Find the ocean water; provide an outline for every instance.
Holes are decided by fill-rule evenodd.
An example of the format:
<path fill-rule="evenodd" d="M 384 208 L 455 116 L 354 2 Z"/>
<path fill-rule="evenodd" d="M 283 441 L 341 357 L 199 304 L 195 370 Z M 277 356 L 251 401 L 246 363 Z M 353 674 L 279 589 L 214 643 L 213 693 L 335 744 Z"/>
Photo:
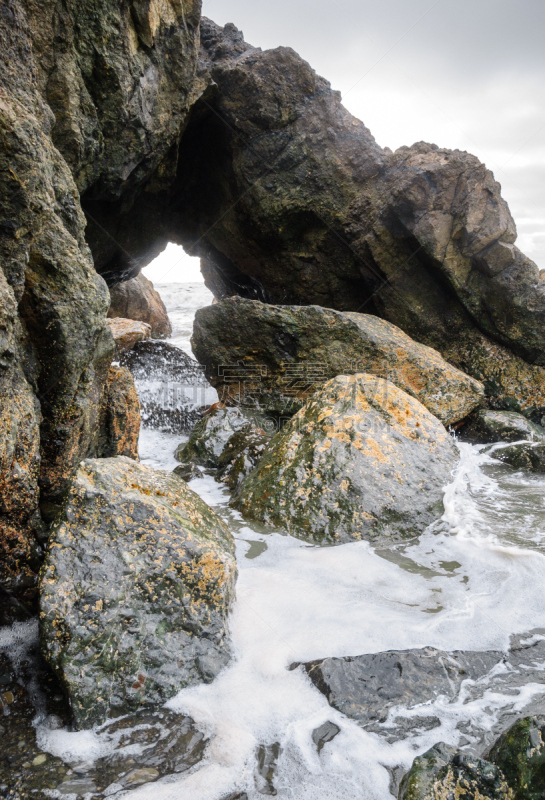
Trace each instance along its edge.
<path fill-rule="evenodd" d="M 461 461 L 445 491 L 445 516 L 414 541 L 399 546 L 375 548 L 362 541 L 334 547 L 317 547 L 291 537 L 281 530 L 250 524 L 228 506 L 229 492 L 209 476 L 189 484 L 226 521 L 235 536 L 239 568 L 237 599 L 230 620 L 233 660 L 212 684 L 183 690 L 167 704 L 174 711 L 191 715 L 211 739 L 204 761 L 189 772 L 115 796 L 135 800 L 218 800 L 233 791 L 247 791 L 250 800 L 262 798 L 255 781 L 257 747 L 279 743 L 281 750 L 275 782 L 277 797 L 285 800 L 387 800 L 394 797 L 392 775 L 409 768 L 414 758 L 439 741 L 471 747 L 492 734 L 505 714 L 519 714 L 545 698 L 545 664 L 537 664 L 516 689 L 505 686 L 500 668 L 479 681 L 465 680 L 455 700 L 440 697 L 425 707 L 426 716 L 436 716 L 440 723 L 430 731 L 416 726 L 395 736 L 396 720 L 422 715 L 422 707 L 392 709 L 381 733 L 370 733 L 331 707 L 301 669 L 289 670 L 291 664 L 331 656 L 345 656 L 427 646 L 450 650 L 507 650 L 511 637 L 545 626 L 545 478 L 516 471 L 486 455 L 480 447 L 459 443 Z M 174 326 L 173 341 L 188 353 L 193 312 L 212 299 L 201 284 L 160 286 Z M 99 733 L 75 734 L 39 728 L 41 746 L 50 752 L 90 760 L 105 751 Z M 172 455 L 183 436 L 147 429 L 142 430 L 139 453 L 144 464 L 170 470 L 176 465 Z M 342 732 L 318 753 L 311 739 L 312 730 L 330 719 Z"/>

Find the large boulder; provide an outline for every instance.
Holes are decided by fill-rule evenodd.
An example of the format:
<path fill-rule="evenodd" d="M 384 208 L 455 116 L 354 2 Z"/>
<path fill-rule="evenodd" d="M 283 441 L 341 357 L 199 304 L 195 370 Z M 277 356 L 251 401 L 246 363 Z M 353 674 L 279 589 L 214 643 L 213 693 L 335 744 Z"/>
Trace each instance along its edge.
<path fill-rule="evenodd" d="M 83 461 L 77 474 L 64 515 L 54 529 L 41 578 L 41 632 L 43 653 L 68 693 L 76 727 L 80 728 L 140 709 L 160 706 L 181 688 L 203 681 L 210 681 L 229 660 L 227 616 L 233 600 L 236 571 L 233 540 L 227 528 L 208 506 L 177 477 L 152 470 L 124 457 Z"/>
<path fill-rule="evenodd" d="M 263 52 L 244 43 L 239 32 L 202 21 L 203 65 L 211 71 L 215 82 L 214 93 L 201 104 L 181 143 L 186 155 L 180 172 L 185 186 L 177 198 L 176 214 L 170 220 L 179 238 L 201 254 L 204 279 L 218 298 L 239 295 L 278 304 L 328 306 L 339 310 L 375 313 L 398 326 L 413 338 L 437 349 L 449 362 L 481 381 L 487 376 L 499 407 L 544 410 L 545 374 L 541 368 L 545 363 L 545 284 L 536 265 L 517 249 L 515 225 L 492 173 L 472 155 L 420 142 L 392 153 L 379 147 L 366 127 L 343 108 L 340 96 L 293 51 L 283 47 Z M 527 384 L 533 386 L 534 402 L 526 400 Z M 214 144 L 214 158 L 210 158 L 210 143 Z"/>
<path fill-rule="evenodd" d="M 111 304 L 108 313 L 108 318 L 124 318 L 143 322 L 149 324 L 151 328 L 151 334 L 153 338 L 168 338 L 172 332 L 172 328 L 167 311 L 159 293 L 154 288 L 153 283 L 141 273 L 135 278 L 116 285 L 110 289 Z"/>
<path fill-rule="evenodd" d="M 233 504 L 248 517 L 284 527 L 294 535 L 325 542 L 342 542 L 358 539 L 378 540 L 384 538 L 395 540 L 417 535 L 443 514 L 443 492 L 458 461 L 457 448 L 441 423 L 416 400 L 386 380 L 364 374 L 338 377 L 325 384 L 273 439 L 256 468 L 243 483 Z"/>
<path fill-rule="evenodd" d="M 481 384 L 450 365 L 435 351 L 414 341 L 394 325 L 371 315 L 335 311 L 315 306 L 273 306 L 247 299 L 231 298 L 197 311 L 191 345 L 197 358 L 206 368 L 206 375 L 224 402 L 235 401 L 245 406 L 254 406 L 276 416 L 290 415 L 299 410 L 314 392 L 333 377 L 364 372 L 385 378 L 418 400 L 447 426 L 459 422 L 484 401 L 484 388 Z"/>

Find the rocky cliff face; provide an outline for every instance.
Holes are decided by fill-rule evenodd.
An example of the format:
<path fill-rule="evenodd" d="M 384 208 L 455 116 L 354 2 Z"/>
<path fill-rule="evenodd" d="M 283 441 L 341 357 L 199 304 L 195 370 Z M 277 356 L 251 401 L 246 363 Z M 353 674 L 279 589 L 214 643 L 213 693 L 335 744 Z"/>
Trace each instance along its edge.
<path fill-rule="evenodd" d="M 0 583 L 32 600 L 35 594 L 35 573 L 45 529 L 63 503 L 76 467 L 92 445 L 114 345 L 105 320 L 110 301 L 106 283 L 97 273 L 88 241 L 94 242 L 79 199 L 86 198 L 89 204 L 137 194 L 153 173 L 157 183 L 175 170 L 177 144 L 195 92 L 199 35 L 200 4 L 191 0 L 138 0 L 130 2 L 4 0 L 0 9 L 0 245 L 1 339 L 2 437 L 0 493 L 0 546 L 3 565 Z M 116 261 L 116 279 L 136 273 L 135 263 L 125 254 Z M 110 233 L 96 246 L 100 253 L 115 249 Z"/>
<path fill-rule="evenodd" d="M 47 528 L 62 506 L 76 468 L 93 443 L 114 345 L 105 321 L 109 303 L 107 287 L 132 278 L 172 239 L 200 254 L 207 282 L 217 296 L 239 295 L 274 303 L 311 304 L 380 315 L 485 384 L 491 406 L 512 408 L 539 419 L 545 414 L 545 286 L 535 266 L 514 246 L 515 227 L 493 176 L 471 155 L 420 144 L 391 153 L 379 147 L 366 127 L 343 108 L 339 94 L 290 48 L 263 52 L 248 45 L 233 24 L 222 29 L 200 16 L 200 0 L 3 0 L 0 12 L 0 242 L 1 284 L 0 357 L 3 441 L 0 456 L 0 549 L 15 556 L 13 573 L 1 573 L 1 585 L 33 596 L 35 568 Z"/>

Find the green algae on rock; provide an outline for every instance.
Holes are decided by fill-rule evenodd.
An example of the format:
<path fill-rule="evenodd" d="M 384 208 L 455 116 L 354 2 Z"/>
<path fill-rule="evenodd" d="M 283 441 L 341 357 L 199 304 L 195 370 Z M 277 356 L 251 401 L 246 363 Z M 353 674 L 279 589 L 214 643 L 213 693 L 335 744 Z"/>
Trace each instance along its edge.
<path fill-rule="evenodd" d="M 545 716 L 531 716 L 518 721 L 501 736 L 491 749 L 487 757 L 501 769 L 507 781 L 513 790 L 513 800 L 541 800 L 545 795 L 545 743 L 543 737 L 545 733 Z"/>
<path fill-rule="evenodd" d="M 43 653 L 66 689 L 77 728 L 86 727 L 113 716 L 161 705 L 183 687 L 212 679 L 228 661 L 227 616 L 233 600 L 236 572 L 233 541 L 230 532 L 213 511 L 176 476 L 150 469 L 124 457 L 83 461 L 77 474 L 63 517 L 54 528 L 41 577 L 41 632 Z"/>
<path fill-rule="evenodd" d="M 233 434 L 228 441 L 218 461 L 219 468 L 216 479 L 226 484 L 232 492 L 239 488 L 243 481 L 258 464 L 272 437 L 263 430 L 253 426 L 241 430 Z"/>
<path fill-rule="evenodd" d="M 375 316 L 350 312 L 344 313 L 316 306 L 272 306 L 257 301 L 239 298 L 230 298 L 197 311 L 195 320 L 192 347 L 199 361 L 206 366 L 206 375 L 224 402 L 229 403 L 233 386 L 226 377 L 225 365 L 242 364 L 247 371 L 255 370 L 254 378 L 243 384 L 246 402 L 277 416 L 296 413 L 321 385 L 337 375 L 368 373 L 387 379 L 418 400 L 446 425 L 458 423 L 484 402 L 484 386 L 446 362 L 438 352 L 413 340 L 394 325 Z"/>
<path fill-rule="evenodd" d="M 515 800 L 515 795 L 506 782 L 503 773 L 497 766 L 482 759 L 460 752 L 454 747 L 439 743 L 417 759 L 402 782 L 399 796 L 400 800 L 484 800 Z M 516 800 L 530 800 L 530 796 L 523 795 Z"/>
<path fill-rule="evenodd" d="M 417 535 L 443 513 L 443 492 L 458 461 L 458 450 L 442 424 L 416 400 L 387 381 L 363 374 L 337 377 L 324 385 L 272 440 L 257 467 L 243 483 L 232 504 L 248 517 L 284 527 L 294 535 L 324 542 L 343 542 L 362 539 L 377 540 L 384 538 L 395 540 Z"/>

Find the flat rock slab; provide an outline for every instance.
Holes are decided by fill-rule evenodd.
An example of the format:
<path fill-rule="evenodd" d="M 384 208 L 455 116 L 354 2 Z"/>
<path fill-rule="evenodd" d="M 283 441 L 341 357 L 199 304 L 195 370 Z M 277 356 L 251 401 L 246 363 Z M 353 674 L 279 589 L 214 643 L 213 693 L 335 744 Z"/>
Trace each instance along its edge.
<path fill-rule="evenodd" d="M 444 487 L 450 482 L 459 457 L 457 448 L 442 424 L 419 402 L 387 381 L 366 374 L 336 377 L 318 391 L 272 440 L 258 464 L 234 496 L 233 505 L 249 518 L 284 527 L 293 535 L 312 540 L 338 543 L 354 540 L 397 540 L 417 535 L 442 515 Z"/>
<path fill-rule="evenodd" d="M 432 648 L 425 648 L 417 650 L 392 651 L 349 658 L 333 658 L 306 663 L 304 667 L 315 686 L 323 693 L 334 708 L 363 724 L 386 720 L 390 708 L 397 705 L 415 705 L 428 702 L 442 694 L 453 699 L 457 694 L 463 680 L 470 679 L 475 680 L 486 674 L 504 658 L 501 652 L 471 652 L 455 651 L 450 653 Z"/>
<path fill-rule="evenodd" d="M 426 707 L 440 696 L 453 700 L 458 698 L 462 683 L 467 680 L 463 690 L 466 702 L 479 701 L 487 691 L 510 695 L 528 684 L 545 684 L 545 631 L 540 629 L 528 634 L 512 637 L 510 650 L 505 653 L 498 651 L 442 651 L 430 647 L 403 651 L 395 651 L 340 658 L 329 658 L 308 662 L 302 665 L 313 683 L 326 697 L 331 706 L 371 731 L 392 742 L 405 738 L 418 730 L 438 728 L 440 722 L 432 707 Z M 462 727 L 477 754 L 487 758 L 486 752 L 521 713 L 545 714 L 545 687 L 543 696 L 535 696 L 515 715 L 509 703 L 498 714 L 492 726 L 484 730 L 470 719 Z M 404 715 L 403 710 L 421 706 L 417 714 Z M 400 712 L 388 713 L 399 705 Z M 292 669 L 302 666 L 294 663 Z"/>
<path fill-rule="evenodd" d="M 75 723 L 80 728 L 140 709 L 158 707 L 184 687 L 212 679 L 230 659 L 226 620 L 234 597 L 236 570 L 232 535 L 215 513 L 176 476 L 150 469 L 124 457 L 82 461 L 63 517 L 53 530 L 41 580 L 41 631 L 43 652 L 68 692 Z"/>
<path fill-rule="evenodd" d="M 206 366 L 206 375 L 218 391 L 221 399 L 259 408 L 276 416 L 291 415 L 298 411 L 315 391 L 337 375 L 368 373 L 384 378 L 417 399 L 446 425 L 457 423 L 484 402 L 484 386 L 450 364 L 435 350 L 416 342 L 391 323 L 368 314 L 341 312 L 317 306 L 273 306 L 258 301 L 234 297 L 200 310 L 196 314 L 192 345 L 199 362 Z M 235 383 L 230 365 L 237 365 L 241 380 Z"/>

